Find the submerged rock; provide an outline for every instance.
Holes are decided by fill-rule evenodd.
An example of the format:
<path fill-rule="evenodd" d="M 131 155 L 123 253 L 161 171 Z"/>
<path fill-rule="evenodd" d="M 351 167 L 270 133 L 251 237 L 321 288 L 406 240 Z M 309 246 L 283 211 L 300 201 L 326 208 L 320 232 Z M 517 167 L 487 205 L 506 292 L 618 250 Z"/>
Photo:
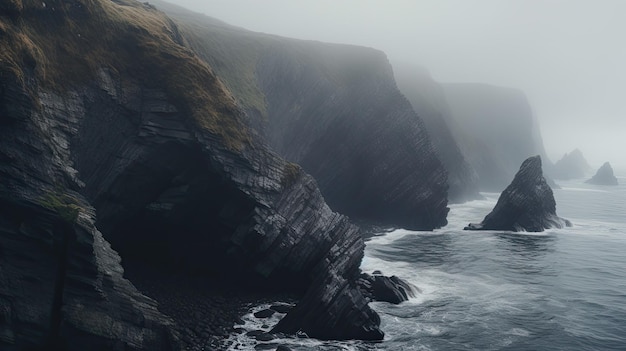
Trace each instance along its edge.
<path fill-rule="evenodd" d="M 618 185 L 617 179 L 614 175 L 613 170 L 609 162 L 605 162 L 598 170 L 594 176 L 590 179 L 586 181 L 586 183 L 600 185 L 607 185 L 614 186 Z"/>
<path fill-rule="evenodd" d="M 497 230 L 538 232 L 550 228 L 561 228 L 565 226 L 571 226 L 571 222 L 556 216 L 556 204 L 552 190 L 543 176 L 540 156 L 533 156 L 524 161 L 512 182 L 502 193 L 494 209 L 484 219 L 481 223 L 477 224 L 470 223 L 464 230 Z"/>

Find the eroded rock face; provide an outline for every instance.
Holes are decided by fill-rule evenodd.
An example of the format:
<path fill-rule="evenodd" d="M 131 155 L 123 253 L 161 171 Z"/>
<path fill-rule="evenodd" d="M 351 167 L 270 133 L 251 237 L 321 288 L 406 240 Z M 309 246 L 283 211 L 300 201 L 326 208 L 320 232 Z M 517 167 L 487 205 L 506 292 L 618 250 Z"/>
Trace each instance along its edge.
<path fill-rule="evenodd" d="M 539 232 L 549 228 L 561 228 L 565 226 L 571 226 L 570 222 L 557 216 L 556 211 L 556 204 L 552 190 L 543 176 L 540 156 L 533 156 L 524 161 L 512 182 L 501 194 L 495 207 L 480 224 L 469 224 L 464 230 L 495 230 L 518 231 Z"/>
<path fill-rule="evenodd" d="M 402 62 L 393 62 L 394 76 L 400 90 L 407 98 L 418 115 L 422 118 L 431 138 L 435 151 L 448 172 L 449 198 L 451 202 L 460 202 L 480 198 L 478 186 L 478 174 L 466 159 L 453 132 L 457 124 L 448 105 L 442 86 L 432 78 L 429 72 L 424 68 Z"/>
<path fill-rule="evenodd" d="M 182 33 L 192 47 L 206 62 L 213 63 L 217 74 L 232 90 L 235 97 L 246 110 L 254 127 L 281 156 L 300 165 L 316 179 L 321 191 L 331 208 L 356 220 L 388 226 L 427 230 L 444 226 L 447 222 L 447 173 L 436 154 L 423 121 L 396 87 L 391 66 L 382 52 L 367 48 L 296 40 L 250 32 L 174 6 L 157 2 L 157 6 L 168 12 L 180 24 Z"/>
<path fill-rule="evenodd" d="M 380 320 L 356 286 L 364 245 L 359 229 L 327 206 L 314 180 L 296 165 L 283 160 L 252 135 L 247 135 L 244 119 L 210 69 L 177 44 L 176 28 L 154 27 L 174 37 L 149 37 L 163 45 L 164 56 L 146 55 L 141 67 L 156 69 L 164 78 L 155 80 L 141 72 L 132 74 L 123 70 L 125 62 L 115 61 L 61 87 L 25 67 L 21 77 L 11 73 L 14 67 L 1 66 L 0 97 L 0 208 L 0 349 L 53 347 L 72 350 L 175 350 L 181 348 L 174 321 L 158 311 L 156 302 L 142 295 L 124 278 L 118 250 L 126 263 L 136 259 L 148 264 L 158 261 L 183 274 L 189 270 L 229 284 L 296 293 L 303 299 L 287 316 L 291 323 L 312 337 L 381 339 Z M 154 9 L 135 3 L 79 2 L 64 10 L 81 12 L 78 21 L 90 21 L 91 6 L 102 5 L 97 18 L 106 21 L 109 6 L 115 7 L 112 13 L 125 14 L 128 6 L 132 7 L 131 15 L 144 12 L 145 20 L 168 24 Z M 142 36 L 154 29 L 143 29 L 122 38 L 138 56 L 155 46 L 142 47 Z M 173 90 L 163 82 L 196 84 L 203 89 L 195 91 L 197 100 Z M 45 14 L 60 23 L 67 14 L 59 9 Z M 176 67 L 180 81 L 168 81 L 167 71 Z M 48 29 L 37 32 L 38 38 L 56 39 Z M 38 20 L 39 13 L 29 13 L 22 24 Z M 52 68 L 59 62 L 46 62 Z M 150 58 L 166 59 L 155 63 Z"/>
<path fill-rule="evenodd" d="M 618 185 L 617 179 L 614 175 L 613 169 L 608 161 L 600 167 L 594 176 L 590 179 L 586 181 L 586 183 L 600 185 L 607 185 L 614 186 Z"/>
<path fill-rule="evenodd" d="M 0 297 L 0 350 L 40 349 L 69 350 L 100 349 L 105 350 L 179 350 L 180 346 L 172 320 L 158 311 L 156 302 L 144 296 L 124 278 L 120 258 L 94 226 L 95 213 L 84 197 L 60 186 L 66 181 L 79 188 L 76 172 L 68 161 L 69 151 L 69 136 L 77 125 L 75 105 L 70 103 L 63 109 L 57 109 L 65 102 L 73 100 L 39 99 L 41 110 L 33 108 L 33 97 L 15 81 L 3 80 L 3 101 L 13 96 L 22 96 L 25 104 L 18 103 L 10 109 L 10 122 L 0 129 L 0 180 Z M 55 117 L 48 114 L 54 108 L 63 113 Z"/>

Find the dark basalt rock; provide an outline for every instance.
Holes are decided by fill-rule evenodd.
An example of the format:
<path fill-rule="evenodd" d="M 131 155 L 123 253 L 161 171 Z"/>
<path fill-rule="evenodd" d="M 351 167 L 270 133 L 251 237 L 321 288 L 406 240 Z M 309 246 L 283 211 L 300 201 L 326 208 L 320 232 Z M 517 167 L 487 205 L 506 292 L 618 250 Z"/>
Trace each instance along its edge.
<path fill-rule="evenodd" d="M 266 309 L 254 313 L 254 316 L 257 318 L 267 318 L 273 315 L 273 314 L 277 312 L 271 309 Z"/>
<path fill-rule="evenodd" d="M 357 282 L 359 288 L 365 297 L 373 301 L 382 301 L 397 304 L 407 300 L 411 297 L 415 297 L 415 292 L 420 290 L 409 283 L 395 276 L 388 277 L 381 275 L 370 275 L 363 272 Z"/>
<path fill-rule="evenodd" d="M 313 178 L 275 154 L 250 132 L 244 117 L 209 68 L 179 44 L 176 27 L 162 27 L 168 21 L 153 9 L 134 2 L 76 1 L 51 9 L 23 12 L 19 24 L 5 26 L 7 47 L 18 47 L 22 36 L 38 35 L 34 43 L 45 43 L 33 64 L 47 67 L 47 76 L 34 69 L 10 66 L 22 59 L 0 60 L 0 110 L 3 114 L 0 124 L 0 349 L 121 350 L 179 350 L 184 344 L 176 331 L 182 328 L 158 310 L 158 301 L 145 297 L 123 275 L 120 255 L 126 264 L 163 265 L 182 274 L 193 272 L 214 283 L 297 294 L 303 298 L 287 315 L 284 330 L 306 332 L 310 337 L 344 339 L 382 339 L 380 320 L 356 286 L 364 245 L 359 229 L 327 206 Z M 83 53 L 63 52 L 63 62 L 56 62 L 54 52 L 46 49 L 58 47 L 61 39 L 65 48 L 91 42 L 100 54 L 118 48 L 118 60 L 89 62 L 97 66 L 84 66 Z M 52 24 L 64 22 L 71 14 L 73 29 L 104 25 L 101 31 L 58 39 L 50 26 L 38 26 L 42 15 Z M 105 29 L 118 30 L 127 18 L 140 14 L 144 17 L 123 35 L 101 36 Z M 71 71 L 85 72 L 79 77 L 64 76 L 63 84 L 50 78 L 60 75 L 52 69 L 66 66 L 71 61 Z M 122 59 L 139 55 L 141 69 L 131 70 Z M 174 89 L 160 79 L 175 85 L 191 83 L 198 91 Z M 164 50 L 157 55 L 147 51 L 157 47 Z M 177 77 L 167 76 L 171 69 L 177 70 Z M 140 27 L 155 20 L 155 27 Z"/>
<path fill-rule="evenodd" d="M 614 186 L 618 185 L 617 179 L 614 175 L 613 169 L 608 161 L 600 167 L 594 176 L 590 179 L 586 181 L 586 183 L 600 185 L 605 185 Z"/>
<path fill-rule="evenodd" d="M 543 175 L 540 156 L 533 156 L 524 161 L 512 182 L 501 194 L 495 207 L 479 224 L 469 224 L 464 230 L 495 230 L 518 231 L 539 232 L 549 228 L 561 228 L 565 226 L 571 226 L 570 222 L 561 218 L 556 215 L 556 204 L 552 190 L 545 181 Z"/>
<path fill-rule="evenodd" d="M 290 304 L 278 303 L 270 306 L 270 309 L 276 312 L 281 313 L 288 313 L 293 307 L 294 306 Z"/>

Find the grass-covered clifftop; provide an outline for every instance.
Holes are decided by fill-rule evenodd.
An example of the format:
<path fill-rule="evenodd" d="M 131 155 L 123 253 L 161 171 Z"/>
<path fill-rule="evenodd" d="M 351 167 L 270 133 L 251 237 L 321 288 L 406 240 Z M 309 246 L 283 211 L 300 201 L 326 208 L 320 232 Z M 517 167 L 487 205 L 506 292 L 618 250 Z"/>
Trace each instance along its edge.
<path fill-rule="evenodd" d="M 31 89 L 36 85 L 26 80 L 34 78 L 42 87 L 64 92 L 76 85 L 88 82 L 98 75 L 102 69 L 106 69 L 121 77 L 140 79 L 155 87 L 165 87 L 177 108 L 191 116 L 192 121 L 222 138 L 231 149 L 240 149 L 249 143 L 249 136 L 234 100 L 206 63 L 201 60 L 190 50 L 184 46 L 176 26 L 161 12 L 150 5 L 131 0 L 100 1 L 90 0 L 62 1 L 39 1 L 25 0 L 4 4 L 0 18 L 0 73 L 2 78 L 9 78 Z"/>

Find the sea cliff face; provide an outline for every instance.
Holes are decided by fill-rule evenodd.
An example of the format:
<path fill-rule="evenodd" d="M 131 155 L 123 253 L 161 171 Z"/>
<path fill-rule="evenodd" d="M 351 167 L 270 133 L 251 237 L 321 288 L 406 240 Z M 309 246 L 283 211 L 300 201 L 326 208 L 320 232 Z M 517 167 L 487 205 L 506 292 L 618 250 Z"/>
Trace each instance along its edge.
<path fill-rule="evenodd" d="M 419 66 L 397 61 L 394 65 L 394 74 L 399 88 L 410 102 L 416 112 L 423 120 L 431 138 L 435 150 L 448 172 L 449 198 L 451 202 L 459 202 L 479 198 L 478 174 L 465 158 L 451 129 L 457 125 L 448 105 L 443 89 L 440 84 L 434 81 L 427 70 Z"/>
<path fill-rule="evenodd" d="M 51 348 L 74 350 L 174 350 L 189 346 L 179 339 L 176 322 L 158 310 L 158 302 L 144 296 L 124 277 L 119 252 L 125 262 L 140 261 L 146 264 L 164 264 L 184 275 L 191 271 L 232 284 L 250 284 L 261 289 L 290 292 L 301 296 L 301 303 L 285 317 L 312 337 L 381 339 L 378 318 L 356 286 L 364 246 L 359 229 L 327 206 L 312 177 L 271 151 L 247 124 L 246 118 L 208 66 L 184 46 L 176 25 L 150 5 L 127 1 L 99 1 L 28 3 L 11 11 L 0 8 L 1 46 L 14 49 L 0 53 L 0 207 L 0 262 L 0 345 L 2 349 Z M 315 312 L 316 320 L 306 319 Z"/>
<path fill-rule="evenodd" d="M 545 152 L 538 123 L 535 118 L 529 102 L 523 92 L 515 89 L 475 83 L 461 83 L 457 84 L 442 84 L 446 99 L 450 107 L 455 122 L 451 128 L 467 160 L 478 173 L 480 190 L 500 192 L 507 186 L 516 173 L 520 164 L 531 155 L 539 155 L 543 158 L 546 174 L 550 174 L 552 166 Z"/>
<path fill-rule="evenodd" d="M 179 24 L 184 38 L 195 51 L 215 68 L 217 74 L 233 92 L 240 105 L 244 107 L 256 131 L 283 157 L 299 164 L 314 177 L 330 207 L 355 219 L 378 224 L 415 229 L 432 229 L 446 225 L 447 205 L 447 173 L 436 155 L 424 124 L 403 95 L 397 90 L 391 67 L 384 54 L 373 49 L 295 40 L 250 32 L 158 1 L 157 6 L 168 12 Z"/>

